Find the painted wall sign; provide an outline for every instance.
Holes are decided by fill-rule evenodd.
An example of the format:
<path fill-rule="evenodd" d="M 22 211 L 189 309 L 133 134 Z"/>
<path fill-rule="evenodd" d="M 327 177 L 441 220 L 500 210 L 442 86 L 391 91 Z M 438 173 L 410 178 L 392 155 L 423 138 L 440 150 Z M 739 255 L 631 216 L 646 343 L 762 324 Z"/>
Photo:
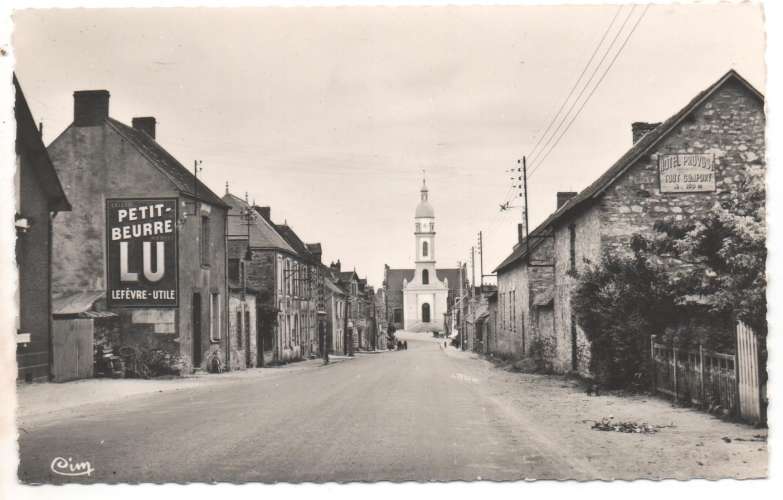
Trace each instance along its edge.
<path fill-rule="evenodd" d="M 178 307 L 177 228 L 177 198 L 152 198 L 147 199 L 110 199 L 106 200 L 107 248 L 107 302 L 110 307 Z"/>
<path fill-rule="evenodd" d="M 716 184 L 713 154 L 671 154 L 659 156 L 659 165 L 660 187 L 662 193 L 699 192 L 716 192 Z"/>

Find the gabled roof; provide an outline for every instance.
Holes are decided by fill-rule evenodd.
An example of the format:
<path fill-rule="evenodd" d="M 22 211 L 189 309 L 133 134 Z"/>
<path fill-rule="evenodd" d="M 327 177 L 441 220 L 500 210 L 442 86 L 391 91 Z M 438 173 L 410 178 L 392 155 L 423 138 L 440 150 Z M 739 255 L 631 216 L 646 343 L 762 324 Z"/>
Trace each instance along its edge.
<path fill-rule="evenodd" d="M 347 271 L 343 272 L 337 273 L 339 282 L 351 282 L 355 277 L 357 281 L 357 283 L 359 279 L 357 274 L 353 271 Z"/>
<path fill-rule="evenodd" d="M 21 144 L 35 156 L 30 164 L 41 188 L 47 199 L 49 209 L 55 211 L 70 211 L 71 207 L 65 193 L 56 171 L 52 163 L 42 139 L 20 85 L 15 74 L 13 74 L 13 82 L 15 89 L 15 99 L 14 112 L 16 121 L 17 139 L 17 144 Z"/>
<path fill-rule="evenodd" d="M 276 230 L 295 251 L 299 257 L 311 263 L 317 263 L 317 260 L 308 249 L 306 244 L 301 240 L 291 227 L 286 224 L 275 224 L 274 226 Z"/>
<path fill-rule="evenodd" d="M 510 255 L 499 264 L 492 272 L 494 273 L 501 272 L 513 264 L 520 261 L 528 255 L 528 250 L 527 239 L 523 239 L 522 241 L 514 245 L 513 249 Z M 559 213 L 559 209 L 527 235 L 530 240 L 530 252 L 534 251 L 545 239 L 544 235 L 555 215 Z"/>
<path fill-rule="evenodd" d="M 344 295 L 348 295 L 348 293 L 336 284 L 333 280 L 329 278 L 325 278 L 324 283 L 327 289 L 333 293 Z"/>
<path fill-rule="evenodd" d="M 403 288 L 403 281 L 406 280 L 410 283 L 413 279 L 415 274 L 415 269 L 392 269 L 390 268 L 386 270 L 386 288 L 391 292 L 401 292 Z M 444 281 L 448 278 L 448 288 L 455 291 L 459 288 L 460 268 L 445 268 L 443 269 L 436 269 L 437 280 Z"/>
<path fill-rule="evenodd" d="M 671 132 L 689 115 L 708 98 L 729 81 L 735 81 L 742 85 L 754 96 L 763 102 L 764 96 L 732 68 L 716 82 L 693 98 L 687 105 L 641 138 L 602 175 L 593 183 L 567 202 L 556 212 L 557 216 L 551 219 L 550 223 L 555 223 L 564 216 L 585 203 L 596 198 L 615 182 L 618 178 Z"/>
<path fill-rule="evenodd" d="M 228 239 L 247 239 L 249 227 L 250 247 L 258 249 L 277 249 L 296 255 L 295 251 L 265 218 L 255 212 L 246 201 L 228 192 L 222 199 L 230 208 L 228 218 Z M 252 221 L 248 227 L 246 219 L 242 215 L 243 211 L 252 215 Z"/>
<path fill-rule="evenodd" d="M 169 178 L 181 193 L 218 207 L 228 208 L 221 198 L 194 176 L 194 174 L 169 153 L 150 136 L 146 133 L 128 126 L 112 118 L 108 118 L 107 124 L 134 146 Z"/>
<path fill-rule="evenodd" d="M 542 235 L 549 227 L 579 207 L 601 195 L 608 188 L 630 167 L 671 132 L 690 114 L 709 97 L 730 80 L 736 81 L 748 89 L 751 94 L 763 102 L 765 97 L 734 70 L 730 70 L 717 81 L 694 98 L 683 108 L 641 138 L 602 175 L 590 185 L 560 207 L 530 233 L 531 241 L 531 250 L 535 249 L 544 238 L 534 237 Z M 493 272 L 501 271 L 527 255 L 527 246 L 524 241 L 516 245 L 512 253 L 497 266 Z"/>

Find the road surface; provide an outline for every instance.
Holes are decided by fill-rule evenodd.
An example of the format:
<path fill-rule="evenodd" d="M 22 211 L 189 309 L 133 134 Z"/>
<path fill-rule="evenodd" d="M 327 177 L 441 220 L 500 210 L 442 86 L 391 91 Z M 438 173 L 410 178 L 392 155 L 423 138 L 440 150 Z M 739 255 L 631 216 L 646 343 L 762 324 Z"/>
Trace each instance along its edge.
<path fill-rule="evenodd" d="M 560 378 L 508 373 L 468 354 L 449 349 L 423 335 L 405 334 L 410 348 L 406 351 L 358 355 L 352 360 L 274 377 L 244 378 L 223 384 L 201 386 L 88 406 L 20 424 L 20 480 L 25 483 L 154 482 L 303 482 L 562 479 L 599 479 L 653 477 L 758 477 L 766 475 L 766 443 L 751 440 L 759 431 L 746 426 L 726 423 L 691 410 L 673 408 L 665 401 L 608 397 L 590 398 Z M 653 424 L 670 425 L 649 436 L 591 430 L 591 420 L 614 414 L 615 418 L 658 418 Z M 68 477 L 54 474 L 49 467 L 56 456 L 75 463 L 90 461 L 91 475 Z M 730 444 L 720 439 L 724 434 L 735 438 Z"/>

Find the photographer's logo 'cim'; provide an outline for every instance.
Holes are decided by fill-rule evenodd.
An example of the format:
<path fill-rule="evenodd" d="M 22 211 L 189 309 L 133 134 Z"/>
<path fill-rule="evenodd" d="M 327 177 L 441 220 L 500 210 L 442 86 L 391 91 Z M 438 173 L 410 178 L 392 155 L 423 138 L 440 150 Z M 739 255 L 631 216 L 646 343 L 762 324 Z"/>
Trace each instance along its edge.
<path fill-rule="evenodd" d="M 72 457 L 65 458 L 61 457 L 55 457 L 51 463 L 50 468 L 52 472 L 59 475 L 71 477 L 84 476 L 90 476 L 94 471 L 89 461 L 75 462 L 73 461 Z"/>

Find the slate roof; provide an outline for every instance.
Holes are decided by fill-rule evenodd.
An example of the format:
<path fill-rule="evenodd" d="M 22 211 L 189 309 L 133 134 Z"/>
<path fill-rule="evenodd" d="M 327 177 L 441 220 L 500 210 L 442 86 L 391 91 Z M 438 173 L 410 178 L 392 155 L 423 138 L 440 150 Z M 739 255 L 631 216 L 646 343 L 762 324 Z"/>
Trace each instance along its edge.
<path fill-rule="evenodd" d="M 386 275 L 386 288 L 391 292 L 402 291 L 403 287 L 403 280 L 407 279 L 408 282 L 412 281 L 415 273 L 415 269 L 388 269 Z M 460 272 L 459 268 L 445 268 L 443 269 L 436 269 L 436 276 L 441 282 L 448 278 L 448 285 L 451 290 L 459 290 L 459 278 Z"/>
<path fill-rule="evenodd" d="M 295 256 L 295 251 L 267 220 L 255 211 L 250 212 L 254 213 L 253 222 L 250 226 L 250 247 L 258 249 L 275 249 L 285 251 Z M 241 210 L 250 210 L 250 205 L 244 200 L 228 192 L 223 198 L 223 202 L 230 207 L 228 219 L 228 235 L 229 239 L 247 238 L 248 230 L 247 222 L 241 216 Z"/>
<path fill-rule="evenodd" d="M 327 289 L 333 293 L 335 293 L 343 295 L 348 295 L 348 293 L 340 287 L 333 281 L 329 278 L 325 278 L 324 283 Z"/>
<path fill-rule="evenodd" d="M 318 262 L 317 260 L 310 251 L 307 246 L 298 236 L 291 227 L 285 224 L 275 224 L 274 226 L 277 231 L 294 250 L 298 256 L 307 261 L 314 264 Z"/>
<path fill-rule="evenodd" d="M 358 282 L 358 275 L 356 275 L 355 271 L 347 271 L 343 272 L 337 273 L 338 279 L 341 282 L 347 282 L 345 283 L 351 282 L 351 281 L 354 277 L 355 276 Z"/>
<path fill-rule="evenodd" d="M 105 298 L 107 292 L 100 290 L 96 291 L 82 291 L 63 293 L 52 297 L 52 315 L 56 317 L 104 318 L 117 316 L 117 314 L 109 311 L 99 311 L 94 308 L 96 302 Z"/>
<path fill-rule="evenodd" d="M 13 82 L 15 89 L 15 102 L 14 109 L 17 131 L 17 144 L 22 143 L 34 156 L 30 164 L 38 183 L 47 199 L 50 210 L 59 211 L 70 211 L 71 207 L 58 176 L 44 145 L 28 104 L 15 74 L 13 74 Z"/>
<path fill-rule="evenodd" d="M 551 225 L 556 223 L 570 213 L 601 195 L 603 191 L 612 185 L 622 174 L 671 132 L 691 113 L 703 102 L 730 80 L 735 80 L 748 89 L 755 96 L 763 102 L 765 97 L 734 70 L 730 70 L 717 81 L 695 97 L 683 108 L 641 138 L 602 175 L 586 188 L 569 200 L 530 233 L 531 238 L 542 234 Z M 516 245 L 512 253 L 497 266 L 493 272 L 498 272 L 526 256 L 527 244 L 523 243 Z M 531 250 L 538 246 L 544 238 L 531 239 Z"/>
<path fill-rule="evenodd" d="M 602 175 L 594 182 L 566 203 L 556 212 L 557 216 L 552 219 L 552 223 L 556 222 L 567 214 L 588 201 L 594 199 L 610 186 L 631 166 L 648 152 L 679 125 L 683 120 L 716 91 L 730 80 L 736 81 L 747 88 L 756 97 L 763 102 L 765 97 L 733 69 L 725 74 L 716 82 L 693 98 L 687 105 L 641 138 Z"/>
<path fill-rule="evenodd" d="M 228 208 L 221 198 L 194 176 L 193 172 L 183 165 L 152 138 L 146 133 L 128 126 L 112 118 L 108 118 L 107 124 L 134 146 L 169 178 L 180 192 L 189 196 L 218 207 Z"/>

